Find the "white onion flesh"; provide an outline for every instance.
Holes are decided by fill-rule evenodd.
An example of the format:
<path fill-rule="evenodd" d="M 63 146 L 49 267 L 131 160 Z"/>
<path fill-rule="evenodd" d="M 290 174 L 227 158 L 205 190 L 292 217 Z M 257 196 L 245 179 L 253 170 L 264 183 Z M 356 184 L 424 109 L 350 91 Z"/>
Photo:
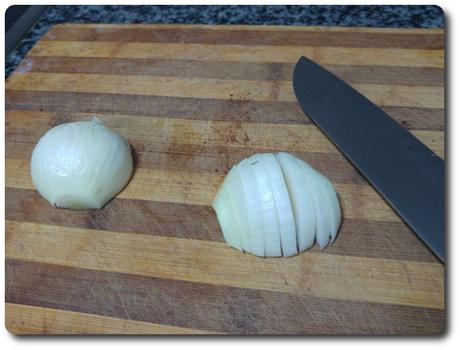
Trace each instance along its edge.
<path fill-rule="evenodd" d="M 329 212 L 330 230 L 330 240 L 329 245 L 334 241 L 339 228 L 341 223 L 341 211 L 338 200 L 337 195 L 332 185 L 328 179 L 321 174 L 317 173 L 320 182 L 324 190 L 325 198 L 328 202 L 329 207 L 332 208 Z"/>
<path fill-rule="evenodd" d="M 238 223 L 234 219 L 238 216 L 231 200 L 226 200 L 229 198 L 230 194 L 227 187 L 222 187 L 220 191 L 223 191 L 216 198 L 213 204 L 214 210 L 216 211 L 221 228 L 224 235 L 224 238 L 229 245 L 241 251 L 242 247 L 240 233 L 241 229 Z"/>
<path fill-rule="evenodd" d="M 31 174 L 34 185 L 38 192 L 54 206 L 62 208 L 79 209 L 100 209 L 112 198 L 125 187 L 131 176 L 133 168 L 133 162 L 130 146 L 120 135 L 105 127 L 99 119 L 93 118 L 92 120 L 67 123 L 56 126 L 45 133 L 34 148 L 31 161 Z"/>
<path fill-rule="evenodd" d="M 275 201 L 275 205 L 277 213 L 279 224 L 282 251 L 284 256 L 290 256 L 298 254 L 297 245 L 296 232 L 294 216 L 287 188 L 281 169 L 280 165 L 277 160 L 275 155 L 270 153 L 265 153 L 263 154 L 259 154 L 253 157 L 254 160 L 259 160 L 264 167 L 268 175 L 271 184 L 271 188 Z"/>
<path fill-rule="evenodd" d="M 320 248 L 320 249 L 324 249 L 329 243 L 330 239 L 330 221 L 329 217 L 331 208 L 329 207 L 329 203 L 325 197 L 325 192 L 321 184 L 317 175 L 311 167 L 307 166 L 305 168 L 308 173 L 307 175 L 308 179 L 311 183 L 314 189 L 313 194 L 313 199 L 315 207 L 316 213 L 316 240 Z"/>
<path fill-rule="evenodd" d="M 311 185 L 305 178 L 305 172 L 297 161 L 298 159 L 287 153 L 283 152 L 276 155 L 281 165 L 288 189 L 294 212 L 295 223 L 297 232 L 297 242 L 299 251 L 303 251 L 313 246 L 315 239 L 316 213 L 312 195 Z"/>
<path fill-rule="evenodd" d="M 254 155 L 234 166 L 226 177 L 214 201 L 213 205 L 226 242 L 234 248 L 259 256 L 274 257 L 294 255 L 312 247 L 316 241 L 322 250 L 335 239 L 341 223 L 341 209 L 336 192 L 330 181 L 305 162 L 285 152 L 276 154 L 268 153 Z"/>
<path fill-rule="evenodd" d="M 261 197 L 260 197 L 254 172 L 250 164 L 248 159 L 244 159 L 237 167 L 244 192 L 244 199 L 246 203 L 246 207 L 248 220 L 248 225 L 251 253 L 258 256 L 265 256 L 264 247 L 264 225 L 262 215 Z"/>
<path fill-rule="evenodd" d="M 281 246 L 281 242 L 278 217 L 275 204 L 275 200 L 271 188 L 270 180 L 266 171 L 261 162 L 254 160 L 251 156 L 250 161 L 257 183 L 257 190 L 260 195 L 260 205 L 262 212 L 262 218 L 264 225 L 264 250 L 265 256 L 272 257 L 278 257 L 282 255 Z"/>

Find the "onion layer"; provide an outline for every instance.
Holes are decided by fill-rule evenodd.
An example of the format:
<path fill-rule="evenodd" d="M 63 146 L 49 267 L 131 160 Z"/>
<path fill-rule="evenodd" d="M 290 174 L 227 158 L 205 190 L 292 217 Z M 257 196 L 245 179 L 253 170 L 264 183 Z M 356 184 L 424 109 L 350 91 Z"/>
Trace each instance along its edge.
<path fill-rule="evenodd" d="M 291 256 L 310 248 L 317 242 L 321 249 L 334 241 L 341 223 L 341 211 L 339 201 L 334 188 L 329 180 L 305 162 L 288 153 L 282 152 L 276 154 L 268 153 L 255 155 L 243 160 L 231 169 L 214 200 L 213 206 L 226 241 L 232 247 L 255 255 L 268 257 Z"/>
<path fill-rule="evenodd" d="M 39 141 L 33 150 L 31 162 L 31 173 L 33 182 L 38 192 L 54 206 L 63 208 L 78 209 L 100 209 L 112 198 L 125 187 L 131 176 L 133 168 L 133 163 L 130 146 L 121 136 L 104 126 L 99 119 L 94 118 L 89 121 L 83 121 L 61 124 L 49 130 Z"/>

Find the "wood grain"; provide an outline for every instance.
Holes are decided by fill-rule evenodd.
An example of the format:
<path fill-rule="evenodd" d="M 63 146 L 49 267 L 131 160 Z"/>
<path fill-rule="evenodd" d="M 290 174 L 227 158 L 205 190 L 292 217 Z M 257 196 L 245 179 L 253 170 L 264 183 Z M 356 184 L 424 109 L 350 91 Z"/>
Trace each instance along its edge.
<path fill-rule="evenodd" d="M 279 47 L 275 45 L 223 45 L 172 43 L 131 43 L 109 42 L 61 41 L 41 41 L 30 50 L 30 56 L 81 57 L 147 58 L 193 60 L 218 61 L 253 62 L 295 63 L 301 55 L 310 57 L 320 64 L 363 65 L 368 64 L 382 66 L 405 66 L 409 60 L 412 67 L 423 67 L 442 68 L 444 63 L 444 50 L 437 50 L 378 48 L 358 48 L 294 46 L 285 46 Z"/>
<path fill-rule="evenodd" d="M 311 152 L 334 154 L 340 154 L 338 150 L 315 125 L 287 125 L 280 129 L 277 124 L 265 123 L 228 122 L 192 120 L 163 117 L 149 117 L 109 114 L 98 114 L 97 116 L 109 126 L 125 137 L 133 144 L 142 144 L 144 150 L 148 149 L 152 151 L 161 147 L 179 144 L 181 145 L 236 148 L 255 148 L 269 151 L 278 150 L 283 150 L 291 152 L 301 152 L 307 150 Z M 13 136 L 12 141 L 18 133 L 22 141 L 37 142 L 48 128 L 64 121 L 58 116 L 44 112 L 32 112 L 12 111 L 8 113 L 7 127 L 8 134 Z M 444 152 L 444 133 L 439 131 L 413 130 L 412 134 L 443 158 Z M 94 114 L 82 113 L 73 113 L 66 116 L 65 121 L 89 120 Z M 27 125 L 32 119 L 37 126 L 36 129 L 28 131 Z M 15 120 L 15 124 L 8 123 L 11 118 Z"/>
<path fill-rule="evenodd" d="M 278 82 L 266 81 L 219 79 L 185 78 L 136 75 L 127 76 L 117 75 L 50 73 L 30 73 L 26 74 L 16 73 L 8 80 L 7 89 L 15 90 L 46 91 L 63 91 L 100 93 L 104 92 L 139 95 L 165 96 L 199 98 L 227 99 L 261 101 L 269 101 L 292 102 L 296 101 L 291 82 Z M 409 106 L 429 108 L 442 108 L 444 104 L 443 97 L 443 89 L 438 87 L 426 87 L 397 85 L 351 84 L 354 88 L 366 96 L 373 102 L 379 105 L 404 106 Z"/>
<path fill-rule="evenodd" d="M 444 30 L 257 26 L 61 24 L 50 29 L 6 82 L 5 164 L 6 182 L 6 323 L 10 332 L 21 334 L 199 334 L 208 333 L 257 334 L 441 334 L 445 328 L 444 267 L 390 207 L 300 109 L 292 92 L 291 79 L 293 67 L 301 54 L 310 57 L 364 94 L 436 153 L 444 158 Z M 235 251 L 225 244 L 210 203 L 230 166 L 253 153 L 283 150 L 299 156 L 331 179 L 338 192 L 343 210 L 343 223 L 335 244 L 321 252 L 317 247 L 290 259 L 261 259 Z M 36 142 L 49 128 L 64 122 L 87 119 L 95 114 L 129 141 L 134 150 L 136 171 L 128 186 L 101 210 L 73 211 L 53 208 L 34 190 L 30 175 L 30 156 Z"/>
<path fill-rule="evenodd" d="M 327 40 L 328 46 L 351 47 L 380 47 L 432 49 L 442 49 L 444 45 L 444 37 L 442 31 L 422 36 L 416 34 L 401 32 L 396 37 L 393 32 L 337 31 L 310 31 L 306 36 L 304 30 L 278 31 L 274 32 L 263 29 L 249 30 L 233 28 L 229 30 L 222 28 L 218 30 L 214 27 L 210 28 L 186 27 L 126 27 L 122 26 L 110 27 L 90 27 L 76 25 L 72 27 L 56 26 L 46 33 L 43 40 L 64 41 L 92 41 L 131 42 L 170 42 L 216 44 L 262 45 L 289 45 L 322 47 Z"/>
<path fill-rule="evenodd" d="M 292 26 L 270 25 L 257 26 L 251 25 L 237 25 L 233 24 L 229 25 L 220 24 L 218 25 L 196 24 L 182 24 L 179 26 L 176 24 L 123 24 L 123 27 L 128 29 L 145 28 L 153 30 L 160 29 L 176 29 L 180 28 L 186 31 L 191 30 L 195 30 L 208 29 L 216 31 L 222 30 L 231 31 L 235 30 L 254 31 L 266 31 L 270 32 L 289 31 L 316 32 L 330 32 L 370 33 L 377 34 L 381 33 L 402 34 L 413 34 L 423 36 L 430 34 L 444 35 L 444 30 L 437 28 L 428 28 L 423 30 L 411 28 L 383 28 L 361 27 L 346 27 L 312 26 Z M 106 24 L 90 23 L 86 24 L 70 23 L 61 23 L 53 26 L 54 30 L 62 27 L 70 29 L 77 27 L 82 28 L 97 28 L 101 30 L 109 30 L 120 27 L 120 24 Z"/>
<path fill-rule="evenodd" d="M 8 273 L 7 278 L 6 300 L 10 303 L 31 304 L 46 307 L 166 325 L 240 334 L 422 334 L 440 334 L 443 330 L 444 314 L 442 310 L 388 304 L 353 302 L 250 289 L 246 289 L 142 276 L 77 268 L 7 259 L 6 264 Z"/>
<path fill-rule="evenodd" d="M 233 121 L 256 122 L 265 122 L 283 124 L 307 124 L 311 123 L 309 118 L 305 115 L 296 102 L 286 102 L 235 100 L 182 98 L 167 96 L 153 96 L 98 93 L 48 92 L 6 90 L 6 102 L 8 109 L 21 109 L 25 114 L 25 111 L 45 111 L 57 112 L 61 118 L 65 118 L 69 113 L 79 112 L 88 113 L 103 113 L 137 115 L 144 116 L 167 116 L 171 118 L 177 118 L 197 120 Z M 411 130 L 415 129 L 440 131 L 444 130 L 444 113 L 442 108 L 432 108 L 379 106 L 404 127 Z"/>
<path fill-rule="evenodd" d="M 139 321 L 116 318 L 50 308 L 8 303 L 6 303 L 5 311 L 8 316 L 6 326 L 9 332 L 16 334 L 212 334 L 212 332 L 202 330 L 180 327 L 170 326 Z"/>
<path fill-rule="evenodd" d="M 135 233 L 199 240 L 207 240 L 217 242 L 224 242 L 214 212 L 211 207 L 207 206 L 116 198 L 101 210 L 72 211 L 52 207 L 34 190 L 6 188 L 6 200 L 8 204 L 5 215 L 8 220 L 34 223 L 119 232 Z M 347 238 L 338 240 L 322 253 L 362 257 L 429 262 L 437 262 L 436 258 L 421 242 L 404 223 L 358 219 L 344 219 L 340 231 L 340 235 Z M 315 246 L 310 251 L 319 253 L 319 248 Z"/>
<path fill-rule="evenodd" d="M 78 58 L 68 57 L 38 56 L 24 59 L 17 69 L 18 72 L 41 72 L 48 73 L 59 72 L 64 73 L 113 74 L 119 72 L 126 74 L 163 76 L 198 77 L 224 79 L 260 80 L 291 81 L 293 70 L 295 65 L 286 63 L 258 63 L 236 62 L 223 62 L 184 60 L 115 58 L 80 57 Z M 357 65 L 353 66 L 333 65 L 324 65 L 327 69 L 342 79 L 350 83 L 392 84 L 432 86 L 443 86 L 444 69 L 439 68 L 395 67 L 388 67 Z"/>
<path fill-rule="evenodd" d="M 130 235 L 128 240 L 125 233 L 102 231 L 7 221 L 6 230 L 6 257 L 14 259 L 98 270 L 213 284 L 244 288 L 258 289 L 339 299 L 440 308 L 444 308 L 442 267 L 438 264 L 352 257 L 317 253 L 304 253 L 290 259 L 261 259 L 229 248 L 223 243 L 164 237 L 153 235 Z M 341 286 L 340 291 L 333 287 L 337 284 Z M 366 289 L 362 289 L 361 285 L 366 285 Z"/>

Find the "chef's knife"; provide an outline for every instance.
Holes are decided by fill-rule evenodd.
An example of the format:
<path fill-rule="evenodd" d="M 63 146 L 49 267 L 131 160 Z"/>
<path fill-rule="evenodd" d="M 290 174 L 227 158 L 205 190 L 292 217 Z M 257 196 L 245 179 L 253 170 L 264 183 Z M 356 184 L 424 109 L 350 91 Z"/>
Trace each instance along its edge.
<path fill-rule="evenodd" d="M 410 133 L 374 104 L 342 80 L 309 59 L 301 57 L 294 69 L 293 78 L 294 91 L 298 101 L 303 110 L 313 121 L 377 190 L 419 237 L 437 256 L 443 263 L 445 258 L 444 227 L 444 161 Z"/>

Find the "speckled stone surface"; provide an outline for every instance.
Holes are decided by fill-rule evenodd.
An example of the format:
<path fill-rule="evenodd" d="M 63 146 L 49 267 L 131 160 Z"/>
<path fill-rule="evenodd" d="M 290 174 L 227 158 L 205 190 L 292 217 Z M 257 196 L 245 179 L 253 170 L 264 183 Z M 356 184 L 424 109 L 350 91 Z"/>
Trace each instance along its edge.
<path fill-rule="evenodd" d="M 267 6 L 86 6 L 50 6 L 31 30 L 23 39 L 7 58 L 5 64 L 5 72 L 6 78 L 10 74 L 31 48 L 52 25 L 59 23 L 71 22 L 76 23 L 180 23 L 203 24 L 238 24 L 283 25 L 309 25 L 371 27 L 437 28 L 444 28 L 444 15 L 442 9 L 436 6 L 291 6 L 285 5 L 277 6 L 273 5 Z"/>

